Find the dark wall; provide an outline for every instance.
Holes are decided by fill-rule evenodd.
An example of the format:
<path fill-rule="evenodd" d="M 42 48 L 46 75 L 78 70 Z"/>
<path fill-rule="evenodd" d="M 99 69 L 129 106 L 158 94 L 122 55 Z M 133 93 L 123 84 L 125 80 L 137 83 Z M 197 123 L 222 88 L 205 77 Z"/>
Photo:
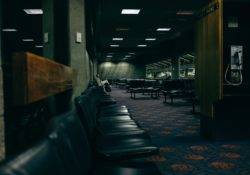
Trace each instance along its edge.
<path fill-rule="evenodd" d="M 102 79 L 112 79 L 131 78 L 145 78 L 146 74 L 145 66 L 141 65 L 134 64 L 126 62 L 120 62 L 116 63 L 112 62 L 102 62 L 104 63 L 100 63 L 98 67 L 98 71 Z"/>
<path fill-rule="evenodd" d="M 229 63 L 230 65 L 230 55 L 231 45 L 239 45 L 243 46 L 243 84 L 240 86 L 226 86 L 224 89 L 224 93 L 227 94 L 239 94 L 244 93 L 250 94 L 249 88 L 250 80 L 250 35 L 249 28 L 250 30 L 249 15 L 250 7 L 250 3 L 248 2 L 238 2 L 240 1 L 232 2 L 227 2 L 227 0 L 224 4 L 224 73 Z M 238 19 L 238 28 L 228 28 L 228 22 L 231 17 Z"/>

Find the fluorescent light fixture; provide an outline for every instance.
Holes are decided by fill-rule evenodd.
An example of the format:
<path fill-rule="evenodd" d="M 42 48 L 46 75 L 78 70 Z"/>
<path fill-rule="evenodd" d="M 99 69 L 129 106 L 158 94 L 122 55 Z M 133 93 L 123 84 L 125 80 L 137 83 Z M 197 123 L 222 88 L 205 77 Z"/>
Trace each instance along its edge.
<path fill-rule="evenodd" d="M 149 41 L 155 41 L 157 39 L 155 38 L 147 38 L 144 40 Z"/>
<path fill-rule="evenodd" d="M 107 58 L 112 58 L 114 56 L 111 55 L 107 55 Z"/>
<path fill-rule="evenodd" d="M 121 14 L 126 15 L 138 15 L 140 13 L 140 9 L 123 9 L 121 13 Z"/>
<path fill-rule="evenodd" d="M 23 9 L 26 14 L 33 15 L 39 15 L 43 14 L 43 10 L 41 9 Z"/>
<path fill-rule="evenodd" d="M 129 28 L 116 28 L 116 31 L 129 31 Z"/>
<path fill-rule="evenodd" d="M 123 41 L 123 38 L 113 38 L 113 41 Z"/>
<path fill-rule="evenodd" d="M 130 58 L 132 56 L 130 55 L 126 55 L 125 58 Z"/>
<path fill-rule="evenodd" d="M 33 42 L 35 40 L 33 39 L 22 39 L 23 42 Z"/>
<path fill-rule="evenodd" d="M 170 28 L 158 28 L 157 31 L 163 31 L 161 32 L 169 31 L 172 29 Z"/>
<path fill-rule="evenodd" d="M 180 15 L 193 15 L 195 13 L 192 11 L 180 11 L 182 10 L 179 11 L 175 14 Z"/>
<path fill-rule="evenodd" d="M 119 47 L 119 45 L 113 44 L 111 45 L 109 46 L 111 47 Z"/>
<path fill-rule="evenodd" d="M 34 47 L 39 48 L 43 48 L 43 45 L 37 45 Z"/>
<path fill-rule="evenodd" d="M 140 45 L 137 46 L 139 47 L 146 47 L 148 46 L 144 44 L 140 44 Z"/>
<path fill-rule="evenodd" d="M 1 30 L 4 32 L 17 32 L 17 29 L 12 28 L 14 29 L 8 28 L 4 29 Z"/>
<path fill-rule="evenodd" d="M 131 52 L 128 54 L 135 55 L 135 53 Z"/>

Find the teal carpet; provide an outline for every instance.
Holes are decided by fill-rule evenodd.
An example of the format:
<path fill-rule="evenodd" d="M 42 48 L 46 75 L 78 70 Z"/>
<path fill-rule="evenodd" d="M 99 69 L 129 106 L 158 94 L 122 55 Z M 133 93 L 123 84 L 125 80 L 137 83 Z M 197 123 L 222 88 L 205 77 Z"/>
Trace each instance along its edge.
<path fill-rule="evenodd" d="M 130 94 L 124 90 L 113 88 L 111 94 L 118 102 L 118 104 L 125 105 L 129 108 L 132 115 L 144 129 L 148 131 L 153 141 L 160 149 L 159 155 L 148 158 L 148 160 L 156 163 L 164 175 L 192 175 L 250 175 L 250 140 L 243 141 L 211 142 L 202 138 L 199 133 L 200 126 L 200 122 L 198 117 L 191 114 L 191 106 L 185 100 L 176 100 L 174 105 L 164 104 L 162 98 L 158 99 L 152 99 L 148 96 L 138 94 L 136 100 L 130 99 Z"/>

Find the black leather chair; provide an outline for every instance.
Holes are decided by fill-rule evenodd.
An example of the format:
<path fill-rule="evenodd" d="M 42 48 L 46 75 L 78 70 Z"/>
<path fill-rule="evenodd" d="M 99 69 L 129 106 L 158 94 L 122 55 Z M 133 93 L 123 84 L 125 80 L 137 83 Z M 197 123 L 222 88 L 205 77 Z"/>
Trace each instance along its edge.
<path fill-rule="evenodd" d="M 66 168 L 65 169 L 64 163 L 61 159 L 55 146 L 49 141 L 45 139 L 38 144 L 32 148 L 21 154 L 12 160 L 8 161 L 7 161 L 1 166 L 0 171 L 0 175 L 57 175 L 55 174 L 62 175 L 69 175 L 69 173 Z"/>
<path fill-rule="evenodd" d="M 98 157 L 93 156 L 94 151 L 91 147 L 85 131 L 81 124 L 79 118 L 73 113 L 68 113 L 63 116 L 59 116 L 52 121 L 51 126 L 49 137 L 57 146 L 61 155 L 63 160 L 69 164 L 64 166 L 74 168 L 71 173 L 77 174 L 81 174 L 106 175 L 120 175 L 130 173 L 133 175 L 160 175 L 160 173 L 154 164 L 138 161 L 126 161 L 123 163 L 112 162 L 108 162 L 105 160 L 98 159 Z M 122 154 L 118 152 L 117 154 Z M 74 163 L 74 166 L 71 164 Z"/>
<path fill-rule="evenodd" d="M 84 92 L 83 95 L 85 95 L 91 97 L 90 100 L 93 108 L 94 107 L 96 111 L 95 112 L 100 113 L 98 114 L 104 117 L 105 116 L 121 115 L 129 115 L 128 108 L 127 110 L 126 106 L 120 106 L 116 104 L 110 103 L 103 103 L 103 99 L 107 99 L 111 97 L 105 93 L 104 92 L 103 90 L 98 87 L 93 87 Z M 115 101 L 113 98 L 111 101 Z M 106 97 L 103 97 L 104 96 Z M 96 106 L 93 106 L 94 105 Z"/>
<path fill-rule="evenodd" d="M 131 134 L 129 135 L 134 135 L 133 130 L 134 132 L 138 131 L 142 131 L 142 130 L 130 116 L 126 116 L 126 115 L 122 116 L 118 115 L 118 116 L 109 117 L 110 121 L 109 119 L 108 121 L 106 116 L 105 118 L 106 120 L 100 120 L 94 114 L 94 109 L 91 110 L 90 104 L 92 104 L 88 102 L 91 101 L 86 97 L 88 96 L 81 96 L 77 98 L 76 97 L 75 101 L 78 112 L 81 119 L 86 128 L 89 130 L 90 136 L 90 138 L 94 130 L 99 131 L 99 133 L 106 136 L 110 134 L 115 135 L 122 136 L 123 134 L 128 135 L 129 132 Z M 113 119 L 117 117 L 117 120 Z M 122 123 L 121 120 L 125 120 Z M 103 117 L 100 118 L 103 119 Z"/>
<path fill-rule="evenodd" d="M 109 125 L 105 127 L 104 125 L 97 124 L 96 118 L 91 111 L 89 106 L 88 100 L 86 96 L 83 96 L 76 98 L 76 106 L 82 123 L 86 129 L 89 140 L 93 142 L 98 152 L 108 158 L 122 158 L 125 156 L 146 155 L 150 155 L 154 154 L 158 152 L 158 148 L 153 145 L 149 137 L 144 130 L 143 130 L 135 123 L 118 123 L 115 125 Z"/>
<path fill-rule="evenodd" d="M 51 123 L 47 133 L 47 137 L 35 146 L 26 151 L 13 159 L 3 163 L 0 168 L 0 175 L 122 175 L 126 174 L 135 175 L 162 175 L 153 163 L 148 163 L 143 161 L 137 160 L 121 162 L 118 163 L 110 161 L 111 162 L 104 161 L 95 157 L 88 141 L 86 133 L 79 120 L 75 112 L 70 112 L 54 118 Z"/>

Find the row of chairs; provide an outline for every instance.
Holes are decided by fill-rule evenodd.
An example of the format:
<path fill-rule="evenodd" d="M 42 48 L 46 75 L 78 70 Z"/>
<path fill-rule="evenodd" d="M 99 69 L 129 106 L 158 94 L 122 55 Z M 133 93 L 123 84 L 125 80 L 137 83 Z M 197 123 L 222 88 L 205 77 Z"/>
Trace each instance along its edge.
<path fill-rule="evenodd" d="M 129 91 L 131 95 L 132 96 L 130 97 L 135 99 L 135 95 L 138 93 L 148 94 L 151 95 L 152 99 L 153 97 L 157 98 L 159 95 L 160 90 L 160 86 L 159 82 L 155 80 L 137 79 L 130 79 L 132 80 L 128 80 L 126 88 L 128 93 Z"/>
<path fill-rule="evenodd" d="M 195 91 L 194 84 L 194 80 L 190 79 L 184 79 L 180 80 L 169 80 L 164 82 L 162 89 L 162 94 L 163 94 L 165 98 L 165 102 L 166 102 L 168 96 L 170 98 L 171 102 L 172 105 L 173 103 L 174 98 L 182 98 L 191 99 L 195 98 Z"/>
<path fill-rule="evenodd" d="M 138 175 L 159 175 L 161 174 L 153 163 L 145 161 L 147 157 L 158 153 L 158 148 L 152 144 L 151 140 L 147 133 L 143 130 L 131 116 L 126 106 L 121 106 L 117 105 L 115 100 L 103 92 L 103 88 L 94 87 L 89 89 L 80 96 L 75 99 L 76 110 L 75 110 L 54 118 L 50 124 L 43 140 L 35 146 L 16 157 L 3 163 L 0 169 L 0 175 L 53 175 L 57 174 L 64 175 L 96 175 L 100 174 L 105 175 L 121 175 L 125 174 Z"/>

